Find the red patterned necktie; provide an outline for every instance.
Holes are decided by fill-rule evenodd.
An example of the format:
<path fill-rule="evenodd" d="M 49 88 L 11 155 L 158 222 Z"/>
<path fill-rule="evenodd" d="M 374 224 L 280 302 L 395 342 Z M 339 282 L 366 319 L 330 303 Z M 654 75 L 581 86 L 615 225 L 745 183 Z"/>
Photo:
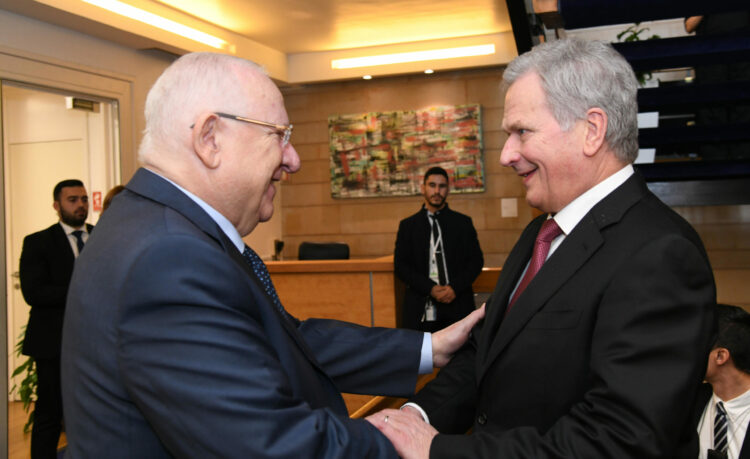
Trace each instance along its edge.
<path fill-rule="evenodd" d="M 557 224 L 554 219 L 550 218 L 544 222 L 537 236 L 529 266 L 523 278 L 510 301 L 507 309 L 506 314 L 511 308 L 515 302 L 522 293 L 545 262 L 550 249 L 551 243 L 556 237 L 563 233 L 561 229 Z"/>

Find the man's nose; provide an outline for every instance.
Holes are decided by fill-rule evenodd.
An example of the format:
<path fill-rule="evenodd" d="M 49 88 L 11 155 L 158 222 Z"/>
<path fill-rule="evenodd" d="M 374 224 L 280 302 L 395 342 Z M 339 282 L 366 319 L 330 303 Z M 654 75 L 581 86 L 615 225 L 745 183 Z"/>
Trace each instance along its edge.
<path fill-rule="evenodd" d="M 296 150 L 290 142 L 285 147 L 282 153 L 282 166 L 287 173 L 295 173 L 300 169 L 301 165 L 301 161 L 298 154 Z"/>
<path fill-rule="evenodd" d="M 506 141 L 501 152 L 500 159 L 500 164 L 506 167 L 512 166 L 516 162 L 519 160 L 520 154 L 519 156 L 518 142 L 516 138 L 515 134 L 511 134 Z"/>

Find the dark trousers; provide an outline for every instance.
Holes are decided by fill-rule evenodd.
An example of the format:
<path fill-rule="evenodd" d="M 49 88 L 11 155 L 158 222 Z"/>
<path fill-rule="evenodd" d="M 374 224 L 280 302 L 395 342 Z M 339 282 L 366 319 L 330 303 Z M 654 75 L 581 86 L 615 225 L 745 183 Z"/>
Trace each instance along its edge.
<path fill-rule="evenodd" d="M 34 420 L 31 441 L 31 459 L 52 459 L 56 458 L 58 443 L 62 428 L 62 402 L 61 391 L 60 358 L 53 358 L 35 359 L 37 374 L 37 398 L 34 408 Z"/>

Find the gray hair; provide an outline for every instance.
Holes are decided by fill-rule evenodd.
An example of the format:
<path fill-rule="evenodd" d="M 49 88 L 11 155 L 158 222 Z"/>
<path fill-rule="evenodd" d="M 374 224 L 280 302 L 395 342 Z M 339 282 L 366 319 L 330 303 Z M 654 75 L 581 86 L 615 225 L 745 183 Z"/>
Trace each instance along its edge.
<path fill-rule="evenodd" d="M 608 122 L 605 140 L 618 159 L 632 164 L 638 153 L 637 100 L 637 81 L 631 66 L 609 43 L 574 39 L 562 39 L 541 44 L 513 60 L 503 74 L 504 85 L 509 86 L 525 73 L 534 72 L 540 77 L 548 106 L 556 120 L 563 130 L 569 130 L 575 121 L 585 119 L 587 110 L 596 107 L 600 108 L 607 114 Z"/>
<path fill-rule="evenodd" d="M 265 76 L 265 71 L 258 65 L 250 61 L 232 56 L 217 53 L 201 52 L 187 54 L 179 58 L 166 69 L 153 85 L 147 96 L 145 106 L 145 116 L 146 126 L 138 154 L 138 159 L 144 163 L 149 163 L 149 156 L 163 149 L 179 150 L 179 139 L 183 138 L 198 115 L 206 111 L 221 111 L 244 113 L 248 100 L 247 95 L 240 93 L 247 79 L 247 70 L 254 70 Z"/>

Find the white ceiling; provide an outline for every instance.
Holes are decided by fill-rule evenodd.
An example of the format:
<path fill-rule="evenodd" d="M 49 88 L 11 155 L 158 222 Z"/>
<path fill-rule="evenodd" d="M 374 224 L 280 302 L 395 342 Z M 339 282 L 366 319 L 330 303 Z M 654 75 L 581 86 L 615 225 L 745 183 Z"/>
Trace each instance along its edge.
<path fill-rule="evenodd" d="M 511 60 L 516 53 L 506 2 L 502 0 L 282 0 L 271 1 L 249 0 L 120 0 L 126 3 L 222 38 L 231 43 L 235 54 L 263 64 L 277 81 L 292 83 L 357 78 L 364 74 L 379 76 L 422 71 L 425 67 L 441 70 L 504 64 Z M 138 48 L 154 47 L 178 54 L 192 51 L 209 50 L 206 46 L 116 15 L 79 0 L 0 0 L 0 7 L 15 12 Z M 415 64 L 394 64 L 372 68 L 332 71 L 329 60 L 336 58 L 472 45 L 494 42 L 497 50 L 495 55 L 471 58 L 461 58 Z"/>
<path fill-rule="evenodd" d="M 282 0 L 271 1 L 251 0 L 161 0 L 158 2 L 286 53 L 326 51 L 438 39 L 511 32 L 511 27 L 505 1 L 499 0 Z"/>

